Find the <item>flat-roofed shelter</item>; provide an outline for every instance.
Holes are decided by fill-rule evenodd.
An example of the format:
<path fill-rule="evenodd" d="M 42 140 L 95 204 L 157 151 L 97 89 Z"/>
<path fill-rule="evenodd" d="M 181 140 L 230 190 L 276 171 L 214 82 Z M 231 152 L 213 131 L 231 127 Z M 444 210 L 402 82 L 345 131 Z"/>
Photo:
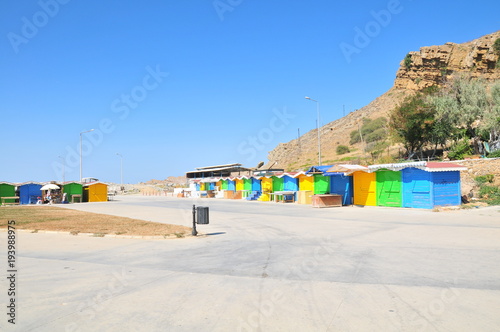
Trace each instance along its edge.
<path fill-rule="evenodd" d="M 186 173 L 186 179 L 213 178 L 219 178 L 239 176 L 245 175 L 249 176 L 251 172 L 251 169 L 243 167 L 242 168 L 242 164 L 235 164 L 231 164 L 221 165 L 202 167 L 196 168 L 196 171 L 191 171 Z"/>

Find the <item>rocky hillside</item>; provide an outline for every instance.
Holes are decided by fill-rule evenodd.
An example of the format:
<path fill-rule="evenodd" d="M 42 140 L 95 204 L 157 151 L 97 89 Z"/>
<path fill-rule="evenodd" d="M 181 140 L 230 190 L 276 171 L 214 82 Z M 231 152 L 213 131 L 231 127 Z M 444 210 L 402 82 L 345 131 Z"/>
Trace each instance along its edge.
<path fill-rule="evenodd" d="M 497 64 L 500 60 L 493 48 L 493 44 L 500 36 L 500 31 L 463 44 L 448 43 L 438 46 L 421 47 L 420 51 L 410 52 L 401 62 L 393 87 L 387 92 L 366 106 L 349 114 L 342 118 L 324 125 L 321 129 L 322 155 L 323 164 L 338 162 L 342 158 L 354 158 L 363 154 L 361 143 L 349 147 L 353 152 L 341 156 L 337 156 L 336 149 L 339 144 L 349 146 L 350 134 L 353 130 L 358 130 L 363 118 L 369 118 L 374 119 L 381 116 L 387 117 L 389 112 L 402 101 L 404 97 L 426 87 L 434 85 L 441 85 L 449 77 L 455 73 L 465 72 L 470 74 L 474 77 L 482 77 L 488 80 L 495 80 L 500 78 L 500 69 L 497 68 Z M 268 154 L 269 163 L 262 168 L 271 167 L 269 166 L 284 168 L 288 171 L 298 170 L 317 164 L 317 130 L 312 130 L 297 139 L 285 143 L 281 143 Z"/>

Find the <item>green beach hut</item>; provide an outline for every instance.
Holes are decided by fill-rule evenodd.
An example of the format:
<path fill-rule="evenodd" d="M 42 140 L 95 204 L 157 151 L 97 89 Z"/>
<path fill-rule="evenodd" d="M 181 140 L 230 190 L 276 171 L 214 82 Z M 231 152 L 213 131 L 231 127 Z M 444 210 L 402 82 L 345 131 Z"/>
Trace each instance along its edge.
<path fill-rule="evenodd" d="M 74 182 L 72 182 L 64 184 L 63 189 L 64 187 L 64 192 L 66 196 L 68 202 L 73 202 L 73 195 L 80 195 L 79 202 L 82 202 L 83 189 L 82 184 Z M 75 198 L 76 201 L 79 198 Z"/>
<path fill-rule="evenodd" d="M 381 206 L 392 207 L 402 207 L 402 173 L 399 171 L 392 171 L 385 169 L 380 170 L 376 171 L 376 179 L 377 205 Z"/>
<path fill-rule="evenodd" d="M 5 197 L 11 197 L 15 196 L 15 187 L 13 184 L 6 182 L 0 182 L 0 198 Z M 6 200 L 5 203 L 13 203 L 16 201 L 12 199 L 8 199 L 10 200 Z"/>

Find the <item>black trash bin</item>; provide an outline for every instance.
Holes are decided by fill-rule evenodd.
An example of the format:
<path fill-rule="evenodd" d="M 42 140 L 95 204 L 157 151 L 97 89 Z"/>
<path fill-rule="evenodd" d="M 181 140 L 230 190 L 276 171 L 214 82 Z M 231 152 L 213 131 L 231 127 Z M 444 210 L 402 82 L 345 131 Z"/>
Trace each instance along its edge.
<path fill-rule="evenodd" d="M 197 208 L 196 206 L 197 212 L 197 224 L 209 224 L 209 207 L 198 206 Z"/>

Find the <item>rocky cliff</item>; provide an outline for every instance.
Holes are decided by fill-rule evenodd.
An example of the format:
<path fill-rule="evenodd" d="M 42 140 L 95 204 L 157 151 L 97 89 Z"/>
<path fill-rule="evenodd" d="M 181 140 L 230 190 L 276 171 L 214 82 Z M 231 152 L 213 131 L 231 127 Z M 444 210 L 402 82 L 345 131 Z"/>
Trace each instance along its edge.
<path fill-rule="evenodd" d="M 350 146 L 352 152 L 338 157 L 336 150 L 338 145 L 349 145 L 351 131 L 358 130 L 363 118 L 369 118 L 373 119 L 382 116 L 387 117 L 389 112 L 402 101 L 404 97 L 426 87 L 434 85 L 442 85 L 445 80 L 455 73 L 465 72 L 470 74 L 474 77 L 481 77 L 488 80 L 496 80 L 500 78 L 500 69 L 498 69 L 499 56 L 493 47 L 494 42 L 500 37 L 500 31 L 466 43 L 461 44 L 449 43 L 437 46 L 422 47 L 418 52 L 411 52 L 401 61 L 399 70 L 397 72 L 394 85 L 390 90 L 366 106 L 349 114 L 342 118 L 324 125 L 320 130 L 322 146 L 322 164 L 328 164 L 338 162 L 341 158 L 361 156 L 364 154 L 361 144 Z M 284 168 L 288 171 L 300 170 L 317 164 L 318 160 L 317 150 L 317 130 L 312 130 L 297 139 L 285 143 L 281 143 L 268 154 L 269 162 L 262 168 L 273 167 Z"/>
<path fill-rule="evenodd" d="M 474 77 L 481 77 L 488 80 L 495 80 L 500 78 L 500 72 L 497 68 L 498 54 L 492 47 L 496 39 L 500 38 L 500 31 L 484 36 L 473 41 L 461 44 L 457 44 L 449 42 L 444 45 L 436 46 L 423 47 L 417 52 L 409 52 L 405 59 L 401 62 L 400 67 L 397 73 L 394 87 L 398 89 L 419 90 L 426 87 L 434 85 L 440 85 L 448 78 L 456 72 L 465 72 L 469 73 Z"/>

